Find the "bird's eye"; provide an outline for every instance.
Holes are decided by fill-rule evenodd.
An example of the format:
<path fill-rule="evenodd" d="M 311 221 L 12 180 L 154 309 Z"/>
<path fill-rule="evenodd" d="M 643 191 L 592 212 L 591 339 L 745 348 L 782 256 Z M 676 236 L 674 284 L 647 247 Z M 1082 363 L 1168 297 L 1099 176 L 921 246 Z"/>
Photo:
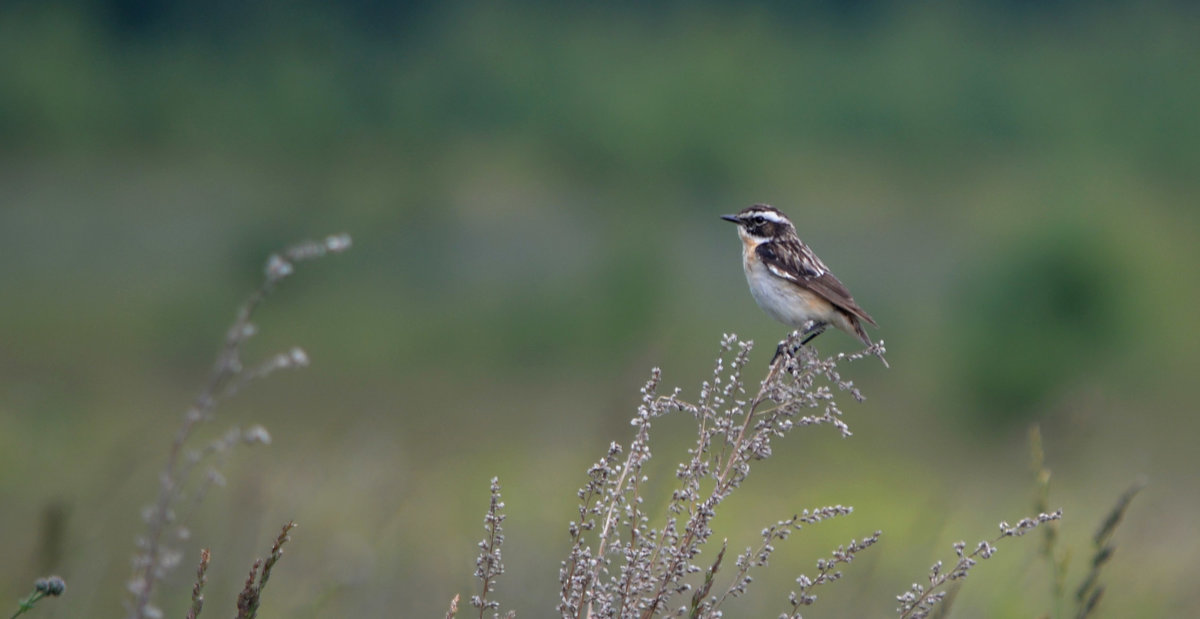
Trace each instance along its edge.
<path fill-rule="evenodd" d="M 760 225 L 764 223 L 765 223 L 765 219 L 762 215 L 758 215 L 753 218 L 753 219 L 755 223 Z"/>

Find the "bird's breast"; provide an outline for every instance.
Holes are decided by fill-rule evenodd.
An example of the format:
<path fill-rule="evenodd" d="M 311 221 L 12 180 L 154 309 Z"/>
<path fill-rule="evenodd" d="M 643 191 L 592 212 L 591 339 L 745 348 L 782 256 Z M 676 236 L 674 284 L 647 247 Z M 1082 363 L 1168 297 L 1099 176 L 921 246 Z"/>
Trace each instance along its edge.
<path fill-rule="evenodd" d="M 785 324 L 799 328 L 811 320 L 829 323 L 836 319 L 837 312 L 830 302 L 797 284 L 774 275 L 758 258 L 751 253 L 743 258 L 744 268 L 750 290 L 757 304 L 774 319 Z"/>

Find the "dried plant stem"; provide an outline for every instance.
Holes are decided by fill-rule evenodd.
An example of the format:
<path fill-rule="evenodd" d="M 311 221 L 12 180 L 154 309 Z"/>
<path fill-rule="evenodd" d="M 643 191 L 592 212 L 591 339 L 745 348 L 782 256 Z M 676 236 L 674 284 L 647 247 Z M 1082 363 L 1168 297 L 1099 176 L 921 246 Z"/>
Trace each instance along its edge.
<path fill-rule="evenodd" d="M 1119 498 L 1102 522 L 1093 539 L 1094 552 L 1089 563 L 1089 571 L 1083 582 L 1076 591 L 1075 597 L 1077 608 L 1076 619 L 1085 619 L 1092 615 L 1104 594 L 1105 586 L 1099 582 L 1101 571 L 1116 551 L 1111 539 L 1133 499 L 1145 485 L 1147 481 L 1139 479 L 1132 484 Z"/>
<path fill-rule="evenodd" d="M 168 528 L 176 519 L 172 508 L 183 495 L 183 488 L 190 478 L 191 471 L 200 461 L 203 452 L 189 452 L 185 447 L 199 424 L 212 418 L 213 412 L 220 401 L 234 395 L 249 382 L 263 377 L 278 369 L 308 365 L 307 355 L 299 348 L 273 356 L 259 366 L 248 369 L 244 366 L 241 355 L 243 345 L 254 335 L 256 330 L 251 320 L 255 312 L 278 284 L 293 273 L 295 262 L 314 259 L 330 253 L 339 253 L 349 248 L 351 241 L 349 235 L 334 235 L 320 241 L 307 241 L 292 246 L 278 254 L 272 254 L 266 262 L 262 284 L 252 292 L 238 309 L 233 323 L 227 332 L 208 379 L 191 407 L 186 411 L 169 447 L 166 462 L 159 476 L 159 486 L 156 498 L 145 514 L 146 532 L 138 541 L 139 552 L 135 559 L 134 574 L 128 586 L 133 596 L 129 606 L 129 618 L 144 619 L 162 614 L 150 604 L 157 585 L 174 561 L 167 558 L 163 540 Z M 259 440 L 266 434 L 260 430 L 247 439 Z"/>
<path fill-rule="evenodd" d="M 495 578 L 496 574 L 492 571 L 494 564 L 489 560 L 488 564 L 482 576 L 482 592 L 480 598 L 484 603 L 480 604 L 479 609 L 479 619 L 484 619 L 485 612 L 488 607 L 487 602 L 487 594 L 493 590 L 495 585 Z M 488 536 L 485 541 L 488 548 L 496 547 L 496 531 L 494 527 L 488 530 Z"/>
<path fill-rule="evenodd" d="M 769 370 L 758 391 L 747 408 L 743 422 L 739 429 L 726 459 L 723 445 L 721 459 L 724 464 L 709 498 L 705 503 L 718 504 L 731 490 L 731 474 L 734 464 L 740 459 L 745 438 L 758 409 L 768 398 L 769 389 L 779 377 L 779 373 L 786 363 L 786 356 L 778 353 L 772 360 Z M 690 525 L 705 510 L 694 510 L 679 548 L 686 548 L 694 541 L 695 533 L 698 528 Z M 669 581 L 664 579 L 660 588 L 649 608 L 643 613 L 643 617 L 652 617 L 664 596 Z M 671 567 L 677 569 L 681 555 L 677 555 L 677 561 Z M 785 346 L 789 340 L 785 340 L 780 346 Z"/>
<path fill-rule="evenodd" d="M 183 421 L 176 433 L 170 447 L 166 464 L 161 475 L 159 492 L 148 520 L 145 548 L 146 561 L 141 574 L 141 586 L 137 588 L 132 617 L 143 619 L 158 579 L 156 571 L 161 566 L 156 559 L 161 551 L 162 538 L 172 517 L 170 507 L 180 495 L 182 482 L 192 465 L 181 461 L 184 447 L 199 422 L 209 419 L 219 400 L 226 395 L 225 389 L 242 368 L 240 357 L 241 345 L 253 334 L 250 319 L 277 281 L 268 276 L 261 287 L 253 292 L 238 310 L 233 324 L 227 332 L 223 347 L 218 356 L 209 379 L 191 408 L 185 413 Z"/>
<path fill-rule="evenodd" d="M 722 457 L 724 464 L 712 491 L 703 504 L 715 507 L 729 492 L 733 465 L 739 458 L 744 440 L 758 406 L 765 401 L 768 388 L 777 377 L 784 360 L 783 355 L 777 355 L 772 362 L 766 378 L 762 382 L 759 390 L 746 411 L 744 421 L 740 428 L 727 458 Z M 677 552 L 668 567 L 650 604 L 641 614 L 642 619 L 652 618 L 665 599 L 668 587 L 672 581 L 669 574 L 674 574 L 681 568 L 686 556 L 685 552 Z M 701 521 L 707 522 L 711 517 L 709 509 L 692 509 L 683 538 L 677 546 L 681 550 L 689 548 L 696 540 L 696 532 L 701 529 Z M 652 564 L 656 564 L 664 545 L 659 545 L 652 559 Z"/>
<path fill-rule="evenodd" d="M 220 389 L 235 372 L 234 368 L 240 343 L 239 334 L 249 322 L 249 318 L 264 296 L 261 290 L 255 293 L 239 311 L 237 319 L 227 335 L 225 346 L 219 356 L 211 377 L 194 404 L 184 415 L 184 419 L 171 444 L 166 464 L 161 474 L 159 492 L 148 520 L 145 549 L 146 560 L 141 575 L 142 586 L 137 588 L 132 617 L 142 619 L 149 604 L 156 584 L 159 579 L 155 573 L 160 565 L 156 559 L 161 551 L 162 538 L 170 521 L 170 507 L 177 499 L 180 493 L 181 482 L 190 466 L 179 462 L 184 446 L 198 422 L 208 419 L 215 407 Z"/>
<path fill-rule="evenodd" d="M 609 541 L 613 525 L 616 521 L 615 512 L 619 502 L 614 500 L 609 502 L 598 538 L 598 549 L 596 554 L 597 560 L 595 565 L 589 572 L 589 576 L 585 592 L 598 577 Z M 627 456 L 614 486 L 616 492 L 623 492 L 625 481 L 632 466 L 636 452 L 631 450 Z M 592 611 L 593 607 L 593 601 L 589 599 L 584 615 L 590 619 L 594 616 Z"/>
<path fill-rule="evenodd" d="M 773 361 L 766 377 L 762 382 L 759 390 L 747 410 L 744 421 L 736 437 L 732 450 L 732 454 L 726 462 L 717 482 L 719 487 L 727 484 L 732 466 L 741 447 L 747 432 L 755 415 L 757 409 L 766 399 L 767 387 L 773 384 L 785 361 L 783 355 L 777 355 Z"/>
<path fill-rule="evenodd" d="M 501 550 L 504 540 L 502 524 L 505 519 L 503 512 L 505 506 L 501 499 L 501 489 L 498 478 L 492 478 L 490 486 L 490 504 L 484 520 L 486 537 L 479 543 L 480 553 L 477 558 L 475 576 L 481 581 L 481 589 L 479 594 L 471 597 L 470 604 L 479 610 L 479 619 L 483 619 L 487 611 L 499 609 L 499 602 L 489 599 L 489 595 L 494 591 L 497 579 L 504 571 Z"/>
<path fill-rule="evenodd" d="M 614 513 L 618 505 L 614 502 L 609 504 L 608 508 L 603 521 L 604 522 L 599 537 L 598 550 L 597 555 L 602 557 L 606 550 L 612 526 L 616 521 Z M 629 471 L 633 454 L 631 453 L 626 459 L 621 472 L 615 484 L 617 488 L 623 488 Z M 589 610 L 588 616 L 592 616 Z"/>
<path fill-rule="evenodd" d="M 261 604 L 261 595 L 270 577 L 272 569 L 282 556 L 284 544 L 290 541 L 290 531 L 298 525 L 289 520 L 282 528 L 273 545 L 267 558 L 254 561 L 242 591 L 238 596 L 237 605 L 237 619 L 254 619 Z"/>
<path fill-rule="evenodd" d="M 1001 533 L 992 541 L 980 541 L 973 552 L 965 553 L 966 543 L 961 541 L 953 545 L 957 560 L 953 568 L 948 572 L 943 571 L 943 565 L 940 560 L 931 567 L 928 578 L 928 587 L 914 583 L 907 592 L 896 597 L 901 605 L 896 609 L 902 619 L 923 619 L 929 616 L 936 604 L 944 599 L 947 594 L 940 589 L 951 581 L 960 581 L 966 578 L 970 571 L 977 563 L 976 558 L 989 559 L 996 551 L 995 544 L 1006 537 L 1020 537 L 1046 523 L 1062 520 L 1062 509 L 1050 513 L 1040 513 L 1035 517 L 1022 519 L 1015 525 L 1011 525 L 1007 522 L 1001 522 L 999 526 Z"/>
<path fill-rule="evenodd" d="M 201 556 L 199 565 L 197 569 L 197 578 L 193 587 L 192 598 L 192 604 L 187 615 L 187 619 L 196 619 L 201 613 L 204 601 L 203 590 L 207 582 L 206 575 L 207 570 L 211 557 L 210 550 L 206 548 L 201 550 Z"/>

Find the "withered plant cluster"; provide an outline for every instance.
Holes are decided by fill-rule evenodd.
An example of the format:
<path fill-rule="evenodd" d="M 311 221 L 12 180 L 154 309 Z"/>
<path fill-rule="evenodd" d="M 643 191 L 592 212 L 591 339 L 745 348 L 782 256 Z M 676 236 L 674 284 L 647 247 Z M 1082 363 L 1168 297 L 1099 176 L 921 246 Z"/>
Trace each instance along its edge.
<path fill-rule="evenodd" d="M 613 442 L 605 456 L 588 470 L 588 482 L 579 492 L 579 518 L 569 524 L 570 551 L 560 570 L 561 595 L 558 610 L 564 617 L 717 616 L 724 602 L 747 592 L 753 570 L 767 564 L 776 544 L 804 526 L 850 513 L 852 508 L 839 505 L 815 507 L 766 527 L 758 546 L 746 549 L 725 566 L 725 548 L 711 554 L 708 563 L 699 562 L 703 549 L 713 538 L 712 522 L 721 506 L 750 475 L 752 463 L 772 456 L 773 442 L 799 427 L 832 424 L 844 437 L 851 433 L 835 395 L 841 391 L 860 401 L 862 397 L 851 381 L 843 379 L 838 370 L 839 361 L 860 359 L 867 353 L 818 358 L 812 348 L 799 346 L 795 338 L 785 342 L 757 390 L 747 389 L 744 377 L 753 344 L 726 334 L 711 378 L 703 383 L 695 401 L 684 400 L 679 389 L 660 395 L 661 372 L 656 368 L 642 390 L 642 401 L 632 422 L 636 434 L 626 448 Z M 668 414 L 684 414 L 695 420 L 696 440 L 676 469 L 676 483 L 664 515 L 648 513 L 641 488 L 648 480 L 644 471 L 651 457 L 650 438 L 654 421 Z M 851 561 L 855 553 L 875 543 L 880 533 L 875 532 L 838 550 L 843 562 Z M 825 569 L 794 594 L 797 601 L 806 599 L 812 587 L 833 580 Z"/>
<path fill-rule="evenodd" d="M 838 399 L 840 393 L 860 402 L 864 399 L 852 381 L 843 377 L 839 365 L 885 354 L 882 341 L 858 353 L 821 357 L 814 348 L 800 345 L 803 329 L 781 343 L 764 379 L 751 389 L 744 378 L 753 344 L 728 334 L 721 339 L 721 351 L 711 377 L 703 382 L 694 401 L 685 399 L 680 388 L 661 394 L 661 373 L 656 367 L 642 390 L 641 402 L 631 422 L 635 434 L 626 446 L 614 441 L 587 473 L 587 482 L 578 492 L 578 514 L 567 526 L 570 548 L 559 569 L 560 598 L 556 609 L 564 619 L 679 617 L 720 618 L 728 601 L 748 593 L 755 570 L 766 567 L 778 544 L 806 526 L 850 514 L 854 508 L 841 505 L 815 506 L 764 527 L 756 544 L 729 558 L 728 540 L 715 541 L 712 524 L 721 506 L 747 479 L 754 463 L 771 457 L 779 440 L 800 427 L 831 425 L 844 439 L 852 434 Z M 651 431 L 656 421 L 667 415 L 686 415 L 695 422 L 695 441 L 675 470 L 675 481 L 665 509 L 655 513 L 646 507 L 647 464 L 651 458 Z M 901 617 L 923 617 L 945 597 L 945 584 L 964 578 L 979 558 L 991 557 L 997 539 L 1022 535 L 1041 524 L 1061 518 L 1060 511 L 1020 520 L 1015 527 L 1001 522 L 1001 537 L 981 544 L 968 554 L 964 542 L 954 545 L 959 558 L 951 572 L 943 573 L 940 562 L 934 566 L 927 585 L 916 584 L 897 598 Z M 816 601 L 815 589 L 841 579 L 843 567 L 880 541 L 880 530 L 843 544 L 815 562 L 815 572 L 796 577 L 796 586 L 781 603 L 781 619 L 801 618 L 801 612 Z M 485 596 L 494 592 L 502 567 L 498 559 L 502 536 L 496 536 L 498 484 L 492 480 L 492 503 L 484 523 L 489 535 L 482 541 L 477 573 Z M 480 617 L 500 606 L 494 599 L 472 598 Z M 456 616 L 456 598 L 447 617 Z"/>

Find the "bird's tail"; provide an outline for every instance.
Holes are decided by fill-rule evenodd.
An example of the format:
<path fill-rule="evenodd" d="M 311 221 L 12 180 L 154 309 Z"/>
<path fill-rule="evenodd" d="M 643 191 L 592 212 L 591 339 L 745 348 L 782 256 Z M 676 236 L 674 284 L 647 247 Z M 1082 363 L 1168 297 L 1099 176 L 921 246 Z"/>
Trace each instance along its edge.
<path fill-rule="evenodd" d="M 860 320 L 856 317 L 851 317 L 851 323 L 855 330 L 855 334 L 863 343 L 869 347 L 871 347 L 875 345 L 866 332 Z M 890 368 L 890 366 L 882 355 L 883 354 L 877 354 L 877 356 L 883 364 L 885 368 Z"/>

